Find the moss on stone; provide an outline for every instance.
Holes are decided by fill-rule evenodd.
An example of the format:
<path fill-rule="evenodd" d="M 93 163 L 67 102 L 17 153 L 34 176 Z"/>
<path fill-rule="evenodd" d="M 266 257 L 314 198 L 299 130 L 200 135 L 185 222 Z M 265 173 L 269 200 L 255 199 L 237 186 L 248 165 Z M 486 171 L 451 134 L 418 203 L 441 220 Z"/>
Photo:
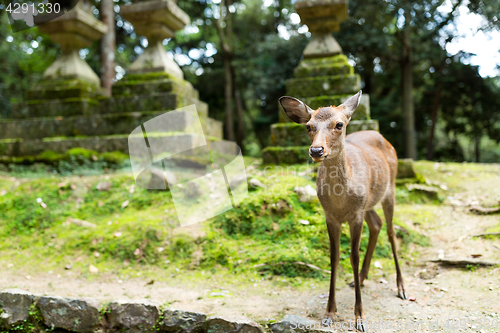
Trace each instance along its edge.
<path fill-rule="evenodd" d="M 300 124 L 292 123 L 280 123 L 271 125 L 271 132 L 270 145 L 273 146 L 289 147 L 298 146 L 306 146 L 310 144 L 310 139 L 306 129 L 304 125 Z"/>
<path fill-rule="evenodd" d="M 355 132 L 360 131 L 370 130 L 379 131 L 379 125 L 378 120 L 351 120 L 347 126 L 346 131 L 347 135 Z"/>
<path fill-rule="evenodd" d="M 297 147 L 267 147 L 262 150 L 263 164 L 276 164 L 278 165 L 283 164 L 298 164 L 307 162 L 309 159 L 308 150 L 309 152 L 309 146 L 301 146 Z"/>
<path fill-rule="evenodd" d="M 354 75 L 319 76 L 318 77 L 306 78 L 294 78 L 286 81 L 287 90 L 287 94 L 299 98 L 323 96 L 326 94 L 330 95 L 343 94 L 354 94 L 360 90 L 360 76 L 356 74 Z"/>
<path fill-rule="evenodd" d="M 350 75 L 354 74 L 354 70 L 352 66 L 341 63 L 330 64 L 310 65 L 304 60 L 295 68 L 294 73 L 294 78 L 309 77 L 323 76 L 346 75 Z"/>

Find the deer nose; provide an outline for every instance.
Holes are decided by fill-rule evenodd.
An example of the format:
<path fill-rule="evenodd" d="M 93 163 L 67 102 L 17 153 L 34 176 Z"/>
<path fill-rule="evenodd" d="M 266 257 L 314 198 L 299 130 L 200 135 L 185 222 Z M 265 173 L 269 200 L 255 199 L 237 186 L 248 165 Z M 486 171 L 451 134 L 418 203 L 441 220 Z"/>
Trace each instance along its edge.
<path fill-rule="evenodd" d="M 316 158 L 321 157 L 324 153 L 324 148 L 322 147 L 311 147 L 310 150 L 310 156 L 314 158 Z"/>

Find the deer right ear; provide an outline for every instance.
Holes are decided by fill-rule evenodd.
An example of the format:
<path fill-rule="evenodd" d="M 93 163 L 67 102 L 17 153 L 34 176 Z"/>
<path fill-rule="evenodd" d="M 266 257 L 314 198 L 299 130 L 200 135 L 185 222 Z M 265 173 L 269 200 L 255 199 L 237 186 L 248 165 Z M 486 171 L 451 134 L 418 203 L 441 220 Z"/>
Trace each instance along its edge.
<path fill-rule="evenodd" d="M 280 103 L 288 117 L 293 121 L 300 124 L 304 124 L 309 121 L 313 112 L 311 108 L 301 101 L 295 98 L 287 96 L 284 96 L 279 99 Z"/>

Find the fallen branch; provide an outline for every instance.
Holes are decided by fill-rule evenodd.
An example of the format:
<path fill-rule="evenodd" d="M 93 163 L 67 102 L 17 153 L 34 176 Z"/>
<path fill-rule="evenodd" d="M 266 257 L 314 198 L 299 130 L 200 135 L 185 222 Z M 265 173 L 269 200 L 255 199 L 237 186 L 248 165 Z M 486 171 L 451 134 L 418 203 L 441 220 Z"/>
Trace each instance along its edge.
<path fill-rule="evenodd" d="M 480 206 L 473 206 L 469 208 L 469 212 L 480 215 L 486 215 L 491 214 L 500 213 L 500 207 L 487 208 Z"/>
<path fill-rule="evenodd" d="M 288 262 L 268 263 L 257 264 L 253 266 L 253 268 L 257 268 L 266 266 L 270 266 L 283 265 L 292 263 L 298 265 L 305 266 L 314 270 L 316 270 L 327 274 L 331 274 L 331 272 L 327 270 L 322 269 L 314 265 L 296 261 L 297 262 Z"/>
<path fill-rule="evenodd" d="M 500 235 L 500 232 L 491 232 L 487 233 L 482 233 L 469 236 L 471 237 L 480 237 L 491 236 Z"/>
<path fill-rule="evenodd" d="M 441 264 L 447 266 L 467 267 L 469 265 L 488 267 L 491 266 L 496 266 L 500 264 L 498 263 L 489 261 L 485 261 L 470 259 L 434 259 L 425 261 L 430 262 Z"/>

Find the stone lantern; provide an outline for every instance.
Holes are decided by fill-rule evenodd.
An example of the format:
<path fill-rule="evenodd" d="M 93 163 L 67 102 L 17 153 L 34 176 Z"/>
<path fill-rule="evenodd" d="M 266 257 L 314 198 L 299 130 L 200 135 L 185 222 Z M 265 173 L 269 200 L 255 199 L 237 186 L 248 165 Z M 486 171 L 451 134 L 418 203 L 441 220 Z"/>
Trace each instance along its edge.
<path fill-rule="evenodd" d="M 188 15 L 184 12 L 171 0 L 155 0 L 151 1 L 139 1 L 131 5 L 121 7 L 120 14 L 133 25 L 137 34 L 144 36 L 148 39 L 148 46 L 143 54 L 140 55 L 130 67 L 128 71 L 131 74 L 154 72 L 162 72 L 170 74 L 181 79 L 183 78 L 183 73 L 179 66 L 173 60 L 168 57 L 165 49 L 161 42 L 165 39 L 174 37 L 174 33 L 182 28 L 190 22 Z"/>
<path fill-rule="evenodd" d="M 360 78 L 358 74 L 354 74 L 354 68 L 349 64 L 346 56 L 342 54 L 342 49 L 331 33 L 340 30 L 340 25 L 347 17 L 348 0 L 300 0 L 295 2 L 294 6 L 303 23 L 307 25 L 312 35 L 309 43 L 303 51 L 304 58 L 294 70 L 294 77 L 286 81 L 287 95 L 298 98 L 314 109 L 325 106 L 342 104 L 346 99 L 360 90 Z M 286 116 L 280 106 L 280 122 L 271 126 L 271 135 L 270 146 L 262 151 L 264 163 L 285 164 L 305 163 L 310 160 L 308 153 L 310 142 L 309 138 L 303 125 L 292 123 Z M 368 94 L 363 94 L 360 104 L 357 109 L 347 127 L 347 134 L 361 130 L 378 130 L 378 121 L 370 119 L 369 98 Z"/>
<path fill-rule="evenodd" d="M 324 57 L 337 55 L 342 53 L 342 49 L 331 33 L 340 30 L 340 23 L 347 18 L 347 0 L 304 0 L 295 2 L 295 9 L 300 16 L 303 23 L 307 25 L 312 35 L 311 40 L 303 52 L 305 58 Z"/>
<path fill-rule="evenodd" d="M 61 16 L 40 25 L 39 29 L 50 36 L 52 40 L 61 45 L 62 51 L 62 55 L 44 72 L 43 76 L 44 80 L 63 80 L 67 79 L 72 80 L 82 81 L 94 87 L 100 87 L 100 80 L 97 75 L 84 60 L 79 57 L 79 50 L 90 45 L 93 41 L 101 38 L 103 34 L 107 31 L 107 27 L 100 21 L 94 18 L 91 12 L 91 4 L 85 0 L 80 0 L 78 4 L 73 9 Z M 35 22 L 45 20 L 47 15 L 42 15 L 36 18 Z"/>

